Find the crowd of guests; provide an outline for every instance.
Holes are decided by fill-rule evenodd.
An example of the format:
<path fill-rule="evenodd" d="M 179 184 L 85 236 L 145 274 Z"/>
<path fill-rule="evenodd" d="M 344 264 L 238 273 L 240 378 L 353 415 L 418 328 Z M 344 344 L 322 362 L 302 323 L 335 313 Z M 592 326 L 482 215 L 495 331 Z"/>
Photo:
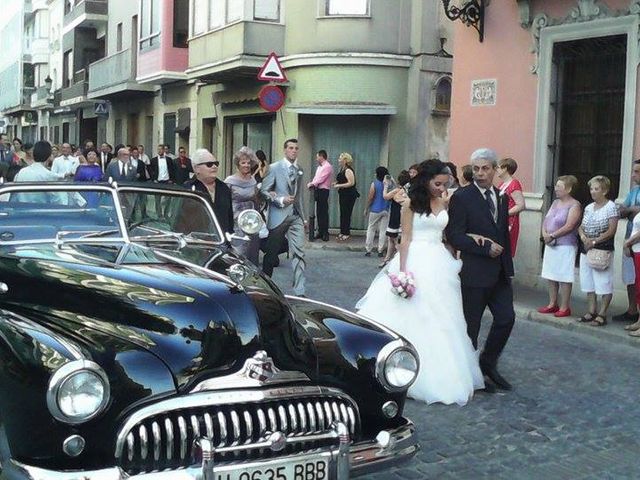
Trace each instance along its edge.
<path fill-rule="evenodd" d="M 588 303 L 587 311 L 579 318 L 580 322 L 599 327 L 607 325 L 614 287 L 613 264 L 614 240 L 620 219 L 628 220 L 623 244 L 622 279 L 627 288 L 628 308 L 624 313 L 612 316 L 614 320 L 631 322 L 625 327 L 631 336 L 640 337 L 640 322 L 638 318 L 638 307 L 640 300 L 640 218 L 637 214 L 640 210 L 640 160 L 636 160 L 633 165 L 632 178 L 634 185 L 623 203 L 618 205 L 608 198 L 611 188 L 611 181 L 607 176 L 595 175 L 587 183 L 592 201 L 583 210 L 581 204 L 572 195 L 578 186 L 578 181 L 574 175 L 559 176 L 555 185 L 555 199 L 544 219 L 541 233 L 545 246 L 541 276 L 548 281 L 549 303 L 537 310 L 541 313 L 552 314 L 559 318 L 571 316 L 570 300 L 575 270 L 576 255 L 579 255 L 579 275 L 581 290 L 587 295 Z"/>

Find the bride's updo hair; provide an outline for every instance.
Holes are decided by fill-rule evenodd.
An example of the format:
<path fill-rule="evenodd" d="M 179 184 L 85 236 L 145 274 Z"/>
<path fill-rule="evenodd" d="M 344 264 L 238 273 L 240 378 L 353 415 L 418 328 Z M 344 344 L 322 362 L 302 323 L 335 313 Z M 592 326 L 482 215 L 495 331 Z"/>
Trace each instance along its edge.
<path fill-rule="evenodd" d="M 417 168 L 418 172 L 416 176 L 411 180 L 408 194 L 410 201 L 410 207 L 413 212 L 420 214 L 425 214 L 429 215 L 431 212 L 431 196 L 429 190 L 429 183 L 435 176 L 444 174 L 449 176 L 451 173 L 449 167 L 444 163 L 437 159 L 429 159 L 420 163 Z"/>

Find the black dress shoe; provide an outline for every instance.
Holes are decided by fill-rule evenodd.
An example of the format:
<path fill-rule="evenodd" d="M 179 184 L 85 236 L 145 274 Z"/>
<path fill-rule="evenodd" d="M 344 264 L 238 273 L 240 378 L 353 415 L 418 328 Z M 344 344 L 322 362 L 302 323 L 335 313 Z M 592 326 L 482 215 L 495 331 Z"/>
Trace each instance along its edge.
<path fill-rule="evenodd" d="M 639 313 L 632 314 L 628 312 L 624 312 L 624 313 L 618 315 L 614 315 L 612 318 L 613 321 L 626 322 L 633 322 L 637 321 L 639 317 Z"/>
<path fill-rule="evenodd" d="M 330 234 L 326 233 L 322 235 L 322 241 L 326 242 L 329 241 L 329 235 Z"/>
<path fill-rule="evenodd" d="M 488 394 L 493 394 L 497 393 L 497 389 L 495 385 L 491 382 L 491 380 L 485 377 L 484 381 L 485 385 L 485 386 L 481 391 Z"/>
<path fill-rule="evenodd" d="M 315 240 L 322 239 L 323 237 L 323 235 L 319 233 L 315 235 L 314 238 Z"/>
<path fill-rule="evenodd" d="M 489 378 L 493 382 L 497 388 L 509 391 L 513 388 L 511 384 L 503 377 L 499 373 L 495 367 L 485 366 L 481 365 L 481 370 L 485 376 Z"/>

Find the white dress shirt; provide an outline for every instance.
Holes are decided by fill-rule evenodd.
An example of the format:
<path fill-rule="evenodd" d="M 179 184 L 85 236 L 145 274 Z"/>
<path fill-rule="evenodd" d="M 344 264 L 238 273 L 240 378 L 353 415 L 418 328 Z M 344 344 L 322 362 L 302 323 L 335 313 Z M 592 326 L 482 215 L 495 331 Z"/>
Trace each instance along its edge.
<path fill-rule="evenodd" d="M 19 170 L 14 179 L 15 182 L 43 182 L 58 181 L 60 177 L 50 171 L 40 162 L 34 162 L 33 164 Z M 68 204 L 68 195 L 62 192 L 50 192 L 28 193 L 22 192 L 16 195 L 19 202 L 53 204 Z"/>
<path fill-rule="evenodd" d="M 57 176 L 59 180 L 65 179 L 66 175 L 70 173 L 74 175 L 79 164 L 78 158 L 71 155 L 66 156 L 62 155 L 54 159 L 51 169 L 51 172 Z"/>
<path fill-rule="evenodd" d="M 160 157 L 159 155 L 158 160 L 158 176 L 157 180 L 160 181 L 166 181 L 170 180 L 167 162 L 170 161 L 167 157 Z"/>

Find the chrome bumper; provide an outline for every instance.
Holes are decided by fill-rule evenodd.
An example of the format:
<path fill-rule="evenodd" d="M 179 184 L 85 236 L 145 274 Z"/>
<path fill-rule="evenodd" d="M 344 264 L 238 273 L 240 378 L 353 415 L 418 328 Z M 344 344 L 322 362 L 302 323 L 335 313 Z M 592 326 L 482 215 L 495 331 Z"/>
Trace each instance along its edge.
<path fill-rule="evenodd" d="M 338 474 L 338 479 L 341 480 L 381 470 L 391 465 L 410 458 L 418 451 L 419 446 L 415 437 L 415 426 L 408 420 L 406 424 L 396 429 L 380 431 L 375 441 L 359 443 L 349 446 L 349 473 L 343 472 Z M 200 466 L 185 469 L 141 474 L 130 476 L 118 467 L 89 471 L 77 471 L 71 472 L 47 470 L 23 464 L 11 459 L 7 464 L 2 466 L 1 477 L 8 480 L 205 480 L 209 477 Z M 296 454 L 262 462 L 255 462 L 266 467 L 272 463 L 289 459 L 293 460 L 301 456 Z M 339 457 L 339 448 L 330 453 Z M 341 461 L 337 460 L 338 466 Z"/>

